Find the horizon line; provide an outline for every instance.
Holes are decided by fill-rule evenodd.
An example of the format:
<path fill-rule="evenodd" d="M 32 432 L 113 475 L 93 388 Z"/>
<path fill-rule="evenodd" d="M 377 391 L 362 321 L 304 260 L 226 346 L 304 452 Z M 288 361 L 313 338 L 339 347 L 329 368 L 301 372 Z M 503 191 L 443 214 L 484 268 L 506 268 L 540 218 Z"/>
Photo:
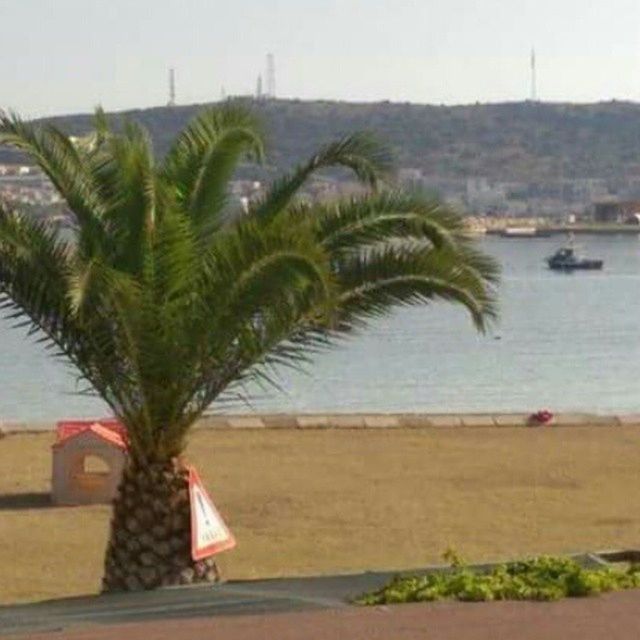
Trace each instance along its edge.
<path fill-rule="evenodd" d="M 328 103 L 358 106 L 373 105 L 383 105 L 440 108 L 460 108 L 502 106 L 510 105 L 567 106 L 583 107 L 616 104 L 634 106 L 640 106 L 640 100 L 611 98 L 591 101 L 545 100 L 540 99 L 534 100 L 528 99 L 447 103 L 437 103 L 405 101 L 384 99 L 368 100 L 351 100 L 327 98 L 305 98 L 285 97 L 263 98 L 259 99 L 250 94 L 239 94 L 220 99 L 200 102 L 178 103 L 170 106 L 165 103 L 140 107 L 129 107 L 105 111 L 114 115 L 143 111 L 174 109 L 172 110 L 189 109 L 195 107 L 202 107 L 236 101 L 250 101 L 259 104 L 280 102 L 285 103 Z M 27 117 L 31 120 L 43 120 L 70 117 L 92 116 L 94 111 L 76 111 Z M 20 112 L 11 108 L 0 108 L 0 112 L 15 113 Z M 93 109 L 100 107 L 98 102 Z"/>

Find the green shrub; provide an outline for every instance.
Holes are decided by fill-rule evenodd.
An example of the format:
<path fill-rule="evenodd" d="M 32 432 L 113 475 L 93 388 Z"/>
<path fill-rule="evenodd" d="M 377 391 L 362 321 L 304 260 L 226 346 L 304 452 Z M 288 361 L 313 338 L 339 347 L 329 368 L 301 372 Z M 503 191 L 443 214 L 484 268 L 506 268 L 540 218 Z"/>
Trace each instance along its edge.
<path fill-rule="evenodd" d="M 584 597 L 604 592 L 640 587 L 640 566 L 632 565 L 626 570 L 610 568 L 587 569 L 571 559 L 545 556 L 523 561 L 499 565 L 486 572 L 469 569 L 455 552 L 448 550 L 443 557 L 451 566 L 451 570 L 416 576 L 397 576 L 387 585 L 378 591 L 356 598 L 357 604 L 370 605 L 433 601 L 448 599 L 463 601 L 524 600 L 552 601 L 567 597 Z"/>

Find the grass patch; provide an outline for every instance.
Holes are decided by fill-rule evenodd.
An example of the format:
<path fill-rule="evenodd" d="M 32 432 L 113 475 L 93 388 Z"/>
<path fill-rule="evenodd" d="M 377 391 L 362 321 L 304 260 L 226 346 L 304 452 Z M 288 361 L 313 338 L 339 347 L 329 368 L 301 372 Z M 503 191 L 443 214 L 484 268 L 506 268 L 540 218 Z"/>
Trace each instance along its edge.
<path fill-rule="evenodd" d="M 398 576 L 380 590 L 360 597 L 354 602 L 364 605 L 377 605 L 416 602 L 431 602 L 441 600 L 454 600 L 472 602 L 500 600 L 519 600 L 552 601 L 570 597 L 585 597 L 605 592 L 622 590 L 640 587 L 640 565 L 631 565 L 626 570 L 605 567 L 596 569 L 585 568 L 572 559 L 567 558 L 544 556 L 523 561 L 498 565 L 489 571 L 472 570 L 452 552 L 447 552 L 444 557 L 453 562 L 450 570 L 418 576 Z"/>

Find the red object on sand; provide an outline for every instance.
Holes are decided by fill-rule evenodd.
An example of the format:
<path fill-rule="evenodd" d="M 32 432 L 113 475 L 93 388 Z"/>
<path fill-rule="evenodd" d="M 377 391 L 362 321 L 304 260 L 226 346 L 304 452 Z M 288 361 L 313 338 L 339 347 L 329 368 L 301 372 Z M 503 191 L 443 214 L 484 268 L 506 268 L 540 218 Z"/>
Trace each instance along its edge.
<path fill-rule="evenodd" d="M 542 409 L 530 415 L 530 422 L 533 424 L 537 424 L 541 425 L 545 424 L 549 424 L 553 418 L 553 413 L 547 409 Z"/>

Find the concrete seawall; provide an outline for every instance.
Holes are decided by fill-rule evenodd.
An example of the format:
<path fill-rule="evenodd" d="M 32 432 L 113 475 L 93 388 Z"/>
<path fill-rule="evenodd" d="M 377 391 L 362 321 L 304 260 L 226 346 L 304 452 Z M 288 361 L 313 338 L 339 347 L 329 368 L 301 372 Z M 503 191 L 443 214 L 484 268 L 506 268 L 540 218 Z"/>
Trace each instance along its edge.
<path fill-rule="evenodd" d="M 508 226 L 523 227 L 535 227 L 540 233 L 537 235 L 514 235 L 506 237 L 513 239 L 534 239 L 546 236 L 565 235 L 569 233 L 584 235 L 640 235 L 640 225 L 596 223 L 594 224 L 553 225 L 549 226 L 530 224 L 517 224 L 488 228 L 484 231 L 488 235 L 494 235 L 503 236 L 505 230 Z"/>
<path fill-rule="evenodd" d="M 502 427 L 531 426 L 529 414 L 521 413 L 477 414 L 452 414 L 396 413 L 391 414 L 371 413 L 335 414 L 326 413 L 322 414 L 254 414 L 208 415 L 198 421 L 196 428 L 211 429 L 375 429 L 477 427 Z M 640 425 L 640 414 L 603 415 L 588 413 L 560 413 L 555 415 L 550 423 L 543 426 L 605 426 L 612 427 L 628 425 Z M 27 433 L 53 431 L 56 427 L 55 421 L 47 422 L 0 421 L 0 433 Z"/>

